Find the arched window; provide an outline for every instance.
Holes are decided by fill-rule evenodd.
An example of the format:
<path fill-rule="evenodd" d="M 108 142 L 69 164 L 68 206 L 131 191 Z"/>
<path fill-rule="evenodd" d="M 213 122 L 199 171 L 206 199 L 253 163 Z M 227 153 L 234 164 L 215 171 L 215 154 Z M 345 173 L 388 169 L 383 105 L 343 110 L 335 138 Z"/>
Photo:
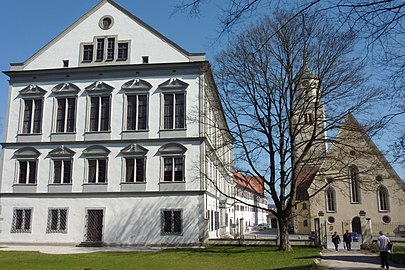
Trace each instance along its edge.
<path fill-rule="evenodd" d="M 353 203 L 360 203 L 360 198 L 359 179 L 359 171 L 357 167 L 353 165 L 349 169 L 350 183 L 351 201 Z"/>
<path fill-rule="evenodd" d="M 389 211 L 389 200 L 388 191 L 384 186 L 380 186 L 377 191 L 378 202 L 379 206 L 379 211 Z"/>
<path fill-rule="evenodd" d="M 329 187 L 326 191 L 326 202 L 327 212 L 336 212 L 336 201 L 335 190 L 331 187 Z"/>

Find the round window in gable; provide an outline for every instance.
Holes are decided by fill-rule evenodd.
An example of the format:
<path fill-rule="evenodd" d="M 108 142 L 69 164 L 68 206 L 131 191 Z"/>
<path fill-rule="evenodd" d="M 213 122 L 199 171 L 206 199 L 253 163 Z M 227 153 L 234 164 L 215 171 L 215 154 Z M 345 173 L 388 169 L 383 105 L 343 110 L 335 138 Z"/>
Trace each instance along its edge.
<path fill-rule="evenodd" d="M 112 17 L 110 16 L 105 16 L 101 18 L 99 22 L 99 25 L 101 29 L 106 30 L 110 29 L 112 27 L 113 23 L 114 22 Z"/>
<path fill-rule="evenodd" d="M 382 181 L 382 177 L 383 176 L 379 175 L 377 176 L 376 177 L 376 181 L 381 182 Z"/>
<path fill-rule="evenodd" d="M 328 223 L 332 224 L 335 223 L 335 218 L 333 216 L 329 216 L 328 219 Z"/>
<path fill-rule="evenodd" d="M 391 222 L 391 218 L 388 216 L 383 216 L 383 218 L 382 219 L 385 224 L 387 224 Z"/>

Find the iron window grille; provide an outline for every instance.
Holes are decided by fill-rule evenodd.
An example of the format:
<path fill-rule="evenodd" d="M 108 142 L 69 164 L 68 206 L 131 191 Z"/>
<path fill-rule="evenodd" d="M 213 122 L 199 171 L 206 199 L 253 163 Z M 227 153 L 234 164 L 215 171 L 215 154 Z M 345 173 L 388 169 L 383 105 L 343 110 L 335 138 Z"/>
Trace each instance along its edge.
<path fill-rule="evenodd" d="M 56 209 L 49 209 L 48 214 L 48 216 L 47 233 L 67 233 L 67 215 L 68 211 L 67 208 L 58 208 Z"/>
<path fill-rule="evenodd" d="M 182 210 L 168 209 L 166 210 L 162 210 L 161 213 L 161 234 L 164 235 L 181 235 L 182 233 L 183 227 Z"/>
<path fill-rule="evenodd" d="M 13 220 L 11 231 L 11 233 L 30 233 L 31 231 L 32 210 L 31 208 L 24 208 L 22 209 L 14 209 Z"/>

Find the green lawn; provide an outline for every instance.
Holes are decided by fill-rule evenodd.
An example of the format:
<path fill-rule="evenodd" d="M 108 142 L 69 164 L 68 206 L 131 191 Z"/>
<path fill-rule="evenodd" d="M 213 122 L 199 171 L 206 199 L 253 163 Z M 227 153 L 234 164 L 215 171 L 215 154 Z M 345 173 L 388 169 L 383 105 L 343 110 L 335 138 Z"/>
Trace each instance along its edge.
<path fill-rule="evenodd" d="M 392 260 L 395 262 L 403 264 L 405 264 L 405 246 L 394 246 L 393 251 L 394 252 L 390 255 Z"/>
<path fill-rule="evenodd" d="M 8 269 L 19 270 L 40 269 L 65 270 L 108 270 L 117 269 L 121 270 L 130 269 L 164 269 L 189 270 L 208 269 L 223 270 L 228 269 L 233 270 L 244 269 L 270 269 L 299 270 L 310 269 L 311 264 L 314 259 L 319 257 L 319 249 L 315 248 L 301 247 L 294 247 L 294 252 L 280 252 L 271 247 L 214 247 L 202 249 L 173 249 L 156 252 L 102 252 L 82 254 L 66 255 L 52 255 L 35 252 L 24 252 L 0 251 L 0 269 L 4 270 Z"/>

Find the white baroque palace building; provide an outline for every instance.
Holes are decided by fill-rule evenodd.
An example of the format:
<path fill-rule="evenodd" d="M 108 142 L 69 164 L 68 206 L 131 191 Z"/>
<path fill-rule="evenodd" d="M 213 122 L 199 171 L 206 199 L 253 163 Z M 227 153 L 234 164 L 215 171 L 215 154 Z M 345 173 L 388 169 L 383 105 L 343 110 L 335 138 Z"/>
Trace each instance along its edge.
<path fill-rule="evenodd" d="M 233 156 L 232 139 L 226 124 L 209 64 L 202 53 L 190 54 L 111 0 L 103 0 L 96 6 L 25 62 L 12 64 L 10 71 L 5 72 L 10 81 L 6 132 L 2 153 L 2 169 L 0 177 L 0 243 L 91 243 L 147 245 L 188 245 L 201 244 L 210 237 L 219 237 L 229 232 L 229 214 L 231 205 L 221 198 L 215 187 L 220 187 L 231 195 L 234 175 L 230 172 Z"/>

